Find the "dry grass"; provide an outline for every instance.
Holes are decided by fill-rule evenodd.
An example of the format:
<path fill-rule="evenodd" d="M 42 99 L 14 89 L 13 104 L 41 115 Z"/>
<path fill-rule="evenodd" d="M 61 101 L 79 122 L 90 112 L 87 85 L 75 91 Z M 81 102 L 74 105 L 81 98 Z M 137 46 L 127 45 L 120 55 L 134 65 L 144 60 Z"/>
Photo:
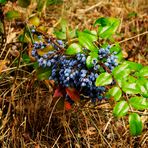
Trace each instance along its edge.
<path fill-rule="evenodd" d="M 72 110 L 68 112 L 64 111 L 65 110 L 60 111 L 56 109 L 56 103 L 53 103 L 52 98 L 52 88 L 47 81 L 38 81 L 36 77 L 36 73 L 30 65 L 23 63 L 21 56 L 20 57 L 21 52 L 26 52 L 27 49 L 23 49 L 18 42 L 15 46 L 10 44 L 12 41 L 15 42 L 18 35 L 20 33 L 21 27 L 17 27 L 10 22 L 7 22 L 7 40 L 1 48 L 0 59 L 1 59 L 0 64 L 0 147 L 5 148 L 69 148 L 73 147 L 78 148 L 84 147 L 93 148 L 102 148 L 106 147 L 113 148 L 139 148 L 137 147 L 147 148 L 148 142 L 148 116 L 141 116 L 144 123 L 144 129 L 142 135 L 137 137 L 131 137 L 129 133 L 129 129 L 126 117 L 119 119 L 115 119 L 112 115 L 112 107 L 109 102 L 100 102 L 96 107 L 92 106 L 89 102 L 85 104 L 81 103 L 74 106 Z M 93 23 L 98 17 L 107 16 L 117 17 L 121 19 L 121 25 L 119 29 L 120 35 L 115 37 L 117 41 L 121 42 L 121 45 L 123 49 L 125 58 L 129 60 L 138 62 L 147 65 L 148 53 L 148 37 L 147 33 L 148 29 L 148 5 L 147 0 L 122 0 L 124 1 L 116 0 L 83 0 L 85 1 L 77 0 L 66 1 L 61 5 L 50 6 L 46 12 L 46 25 L 51 27 L 51 31 L 53 26 L 57 26 L 59 21 L 63 17 L 69 20 L 69 26 L 73 28 L 77 26 L 81 29 L 86 28 L 91 29 Z M 132 12 L 136 12 L 137 16 L 129 17 Z"/>

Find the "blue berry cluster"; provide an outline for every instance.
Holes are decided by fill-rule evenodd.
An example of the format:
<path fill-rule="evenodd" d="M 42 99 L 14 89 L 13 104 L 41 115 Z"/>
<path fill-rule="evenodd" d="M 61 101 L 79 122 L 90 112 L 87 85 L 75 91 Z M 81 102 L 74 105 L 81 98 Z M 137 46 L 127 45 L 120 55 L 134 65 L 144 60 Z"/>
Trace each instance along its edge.
<path fill-rule="evenodd" d="M 110 48 L 112 47 L 108 46 L 105 48 L 100 48 L 99 52 L 98 55 L 99 53 L 99 58 L 103 60 L 104 58 L 105 60 L 105 64 L 104 62 L 105 66 L 107 66 L 111 71 L 118 65 L 117 60 L 117 55 L 116 57 L 117 52 L 115 52 L 111 53 L 110 50 Z"/>
<path fill-rule="evenodd" d="M 99 70 L 100 66 L 98 62 L 98 58 L 93 60 L 93 65 L 94 65 L 92 69 L 88 69 L 86 65 L 86 61 L 87 57 L 85 53 L 79 53 L 74 56 L 68 56 L 63 54 L 54 54 L 59 50 L 59 46 L 64 47 L 65 47 L 63 41 L 59 40 L 55 41 L 60 45 L 58 46 L 52 43 L 50 39 L 49 39 L 45 42 L 47 43 L 39 42 L 35 42 L 32 51 L 32 56 L 36 58 L 40 67 L 49 67 L 51 70 L 51 76 L 48 78 L 55 81 L 55 83 L 59 84 L 64 87 L 72 87 L 77 89 L 83 98 L 90 98 L 95 103 L 96 99 L 101 100 L 103 99 L 103 94 L 105 91 L 105 87 L 96 87 L 95 84 L 96 78 L 97 78 L 99 74 Z M 98 53 L 99 60 L 105 61 L 104 64 L 105 65 L 111 70 L 117 65 L 115 53 L 110 53 L 110 46 L 109 46 L 105 48 L 101 48 L 98 52 Z M 42 56 L 38 54 L 38 50 L 41 50 L 47 47 L 52 45 L 53 49 L 53 50 L 46 52 L 46 54 L 42 55 Z"/>

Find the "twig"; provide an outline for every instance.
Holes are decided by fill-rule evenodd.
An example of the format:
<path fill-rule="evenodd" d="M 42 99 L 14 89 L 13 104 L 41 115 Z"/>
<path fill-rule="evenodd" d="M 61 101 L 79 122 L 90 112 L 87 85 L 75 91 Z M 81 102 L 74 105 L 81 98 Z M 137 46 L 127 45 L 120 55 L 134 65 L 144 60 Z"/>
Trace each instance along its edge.
<path fill-rule="evenodd" d="M 139 111 L 135 111 L 131 110 L 132 111 L 128 111 L 132 113 L 137 113 L 143 116 L 148 116 L 148 113 L 144 113 Z"/>
<path fill-rule="evenodd" d="M 117 42 L 120 43 L 118 44 L 123 43 L 127 41 L 131 40 L 140 36 L 148 34 L 148 31 L 146 31 L 140 34 L 138 34 L 132 37 L 124 39 L 124 40 Z M 113 45 L 115 45 L 114 43 Z"/>
<path fill-rule="evenodd" d="M 87 12 L 92 10 L 101 5 L 103 2 L 102 1 L 92 6 L 85 10 L 84 9 L 84 13 L 88 13 Z"/>

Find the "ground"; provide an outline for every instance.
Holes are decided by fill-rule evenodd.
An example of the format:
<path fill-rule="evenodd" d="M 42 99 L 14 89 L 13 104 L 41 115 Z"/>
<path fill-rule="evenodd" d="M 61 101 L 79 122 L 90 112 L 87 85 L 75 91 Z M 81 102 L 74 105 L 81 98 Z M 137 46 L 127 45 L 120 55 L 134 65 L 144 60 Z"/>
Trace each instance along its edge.
<path fill-rule="evenodd" d="M 20 43 L 18 43 L 14 46 L 10 45 L 12 41 L 15 42 L 22 29 L 21 25 L 19 26 L 15 21 L 11 22 L 5 21 L 6 28 L 7 42 L 1 46 L 0 61 L 0 123 L 0 145 L 4 148 L 24 148 L 22 147 L 31 148 L 31 147 L 38 148 L 61 148 L 74 147 L 79 148 L 83 147 L 94 148 L 103 148 L 105 147 L 114 148 L 118 147 L 123 148 L 146 148 L 148 144 L 148 122 L 147 111 L 141 112 L 143 123 L 144 121 L 144 129 L 142 134 L 136 137 L 132 137 L 129 132 L 128 120 L 127 117 L 116 119 L 112 114 L 112 107 L 110 101 L 103 101 L 94 107 L 90 102 L 85 103 L 83 102 L 75 105 L 71 111 L 57 110 L 56 105 L 52 99 L 52 87 L 48 81 L 37 81 L 36 72 L 28 65 L 21 62 L 21 58 L 19 59 L 21 52 L 29 49 L 22 49 Z M 96 19 L 103 16 L 120 18 L 121 24 L 118 30 L 118 35 L 115 36 L 115 40 L 119 42 L 122 48 L 124 57 L 128 60 L 135 61 L 144 65 L 148 65 L 148 4 L 147 0 L 85 0 L 66 0 L 62 3 L 56 4 L 48 6 L 42 15 L 41 20 L 48 28 L 48 33 L 51 34 L 54 27 L 58 27 L 61 18 L 68 20 L 69 27 L 74 28 L 85 29 L 83 28 L 91 29 Z M 33 3 L 27 11 L 27 12 L 23 9 L 16 6 L 17 5 L 9 2 L 5 8 L 4 12 L 13 7 L 22 12 L 22 18 L 18 21 L 22 23 L 35 7 Z M 17 58 L 20 63 L 18 68 L 16 65 Z"/>

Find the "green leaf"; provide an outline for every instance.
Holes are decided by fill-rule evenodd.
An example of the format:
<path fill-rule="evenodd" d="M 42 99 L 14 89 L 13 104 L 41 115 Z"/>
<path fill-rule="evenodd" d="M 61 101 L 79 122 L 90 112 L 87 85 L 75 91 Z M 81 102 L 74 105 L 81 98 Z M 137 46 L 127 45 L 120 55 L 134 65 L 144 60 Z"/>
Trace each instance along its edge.
<path fill-rule="evenodd" d="M 58 39 L 65 40 L 66 38 L 66 32 L 59 31 L 55 31 L 54 33 Z"/>
<path fill-rule="evenodd" d="M 86 64 L 87 68 L 92 68 L 93 67 L 92 58 L 91 56 L 88 56 L 86 60 Z"/>
<path fill-rule="evenodd" d="M 142 122 L 140 117 L 137 113 L 133 113 L 129 115 L 129 121 L 130 131 L 131 135 L 136 136 L 140 135 L 142 132 L 143 127 L 142 126 Z"/>
<path fill-rule="evenodd" d="M 78 38 L 79 42 L 81 45 L 89 50 L 94 51 L 98 51 L 97 47 L 92 43 L 97 40 L 97 36 L 96 36 L 92 34 L 90 34 L 86 32 L 78 32 Z"/>
<path fill-rule="evenodd" d="M 4 4 L 2 5 L 6 4 L 7 0 L 0 0 L 0 4 Z"/>
<path fill-rule="evenodd" d="M 131 105 L 133 107 L 138 110 L 141 110 L 148 109 L 148 99 L 141 97 L 134 97 L 130 98 L 129 102 Z"/>
<path fill-rule="evenodd" d="M 142 68 L 139 72 L 139 76 L 142 77 L 148 77 L 148 66 L 146 66 Z"/>
<path fill-rule="evenodd" d="M 63 19 L 61 19 L 60 24 L 60 25 L 62 32 L 66 32 L 68 24 L 67 20 Z"/>
<path fill-rule="evenodd" d="M 116 79 L 120 79 L 118 80 L 122 79 L 121 80 L 126 78 L 130 73 L 130 69 L 128 67 L 128 63 L 124 63 L 120 65 L 115 68 L 114 69 L 112 73 L 115 78 Z"/>
<path fill-rule="evenodd" d="M 139 78 L 136 83 L 137 83 L 137 87 L 140 91 L 140 94 L 145 97 L 148 98 L 148 79 L 141 77 L 143 78 Z"/>
<path fill-rule="evenodd" d="M 31 1 L 32 0 L 18 0 L 18 5 L 24 8 L 26 8 L 30 5 Z"/>
<path fill-rule="evenodd" d="M 122 90 L 121 92 L 120 88 L 115 86 L 114 88 L 113 86 L 113 88 L 108 91 L 110 92 L 108 92 L 110 96 L 114 97 L 115 102 L 116 101 L 119 101 L 122 95 Z"/>
<path fill-rule="evenodd" d="M 68 33 L 70 39 L 74 38 L 75 36 L 76 38 L 76 29 L 72 30 L 71 29 Z"/>
<path fill-rule="evenodd" d="M 113 110 L 113 115 L 117 117 L 121 117 L 126 115 L 129 109 L 129 106 L 127 102 L 125 101 L 122 101 L 118 102 L 115 106 Z"/>
<path fill-rule="evenodd" d="M 121 47 L 120 46 L 117 42 L 115 45 L 110 48 L 110 52 L 112 53 L 113 52 L 117 52 L 117 54 L 121 51 Z"/>
<path fill-rule="evenodd" d="M 66 50 L 65 53 L 68 55 L 74 55 L 78 53 L 82 52 L 82 48 L 79 44 L 75 43 L 71 44 Z"/>
<path fill-rule="evenodd" d="M 11 20 L 19 18 L 20 16 L 19 12 L 14 10 L 10 10 L 12 11 L 8 11 L 6 14 L 6 18 L 9 20 Z"/>
<path fill-rule="evenodd" d="M 98 60 L 95 56 L 88 56 L 86 60 L 86 64 L 87 68 L 91 68 L 95 65 L 93 65 L 93 60 L 99 61 Z"/>
<path fill-rule="evenodd" d="M 138 79 L 132 76 L 130 74 L 127 78 L 127 82 L 131 83 L 135 83 L 137 80 Z"/>
<path fill-rule="evenodd" d="M 123 62 L 128 64 L 128 68 L 131 70 L 136 71 L 140 71 L 138 70 L 142 69 L 143 66 L 141 66 L 143 65 L 135 62 L 128 61 Z"/>
<path fill-rule="evenodd" d="M 101 74 L 97 77 L 95 84 L 97 86 L 104 86 L 110 84 L 111 84 L 112 80 L 112 78 L 111 74 L 110 74 L 106 72 Z"/>
<path fill-rule="evenodd" d="M 102 39 L 107 39 L 108 38 L 109 39 L 116 31 L 120 23 L 120 21 L 119 20 L 115 18 L 110 18 L 112 17 L 108 18 L 102 17 L 103 18 L 99 18 L 98 21 L 97 19 L 94 25 L 97 26 L 95 25 L 99 25 L 98 33 L 99 37 L 104 38 Z"/>
<path fill-rule="evenodd" d="M 47 68 L 41 68 L 41 67 L 37 69 L 37 78 L 40 80 L 48 80 L 50 75 L 51 75 L 51 69 Z"/>
<path fill-rule="evenodd" d="M 140 92 L 138 86 L 137 88 L 137 83 L 136 82 L 132 83 L 126 81 L 122 81 L 122 89 L 125 93 L 130 94 L 138 94 Z"/>
<path fill-rule="evenodd" d="M 30 58 L 27 54 L 23 54 L 22 57 L 23 61 L 28 64 L 31 62 L 30 59 Z"/>

